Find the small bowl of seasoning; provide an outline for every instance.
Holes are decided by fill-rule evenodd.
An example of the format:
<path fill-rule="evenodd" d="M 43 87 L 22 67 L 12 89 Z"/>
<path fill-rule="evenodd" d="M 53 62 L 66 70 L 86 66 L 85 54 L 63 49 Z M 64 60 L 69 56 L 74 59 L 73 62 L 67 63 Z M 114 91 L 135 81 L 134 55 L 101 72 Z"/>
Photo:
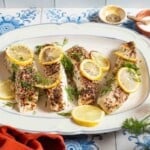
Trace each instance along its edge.
<path fill-rule="evenodd" d="M 99 12 L 99 16 L 102 21 L 109 24 L 115 24 L 113 25 L 118 24 L 119 24 L 123 22 L 123 21 L 126 17 L 126 13 L 124 9 L 118 6 L 114 5 L 106 5 L 108 6 L 104 6 Z"/>
<path fill-rule="evenodd" d="M 138 19 L 143 21 L 145 22 L 139 22 L 141 21 L 137 22 L 136 21 L 136 26 L 139 32 L 149 37 L 150 37 L 150 9 L 146 9 L 141 11 L 136 15 L 137 20 Z"/>

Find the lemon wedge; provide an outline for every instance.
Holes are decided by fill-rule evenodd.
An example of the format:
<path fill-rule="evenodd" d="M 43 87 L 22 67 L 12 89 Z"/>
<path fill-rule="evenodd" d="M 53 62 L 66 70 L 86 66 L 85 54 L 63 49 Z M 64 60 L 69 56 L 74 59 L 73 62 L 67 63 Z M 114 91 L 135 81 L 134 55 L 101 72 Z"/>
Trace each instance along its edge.
<path fill-rule="evenodd" d="M 0 99 L 2 99 L 9 100 L 14 98 L 15 96 L 13 89 L 12 85 L 13 87 L 13 85 L 11 81 L 10 80 L 6 80 L 4 81 L 0 81 Z"/>
<path fill-rule="evenodd" d="M 90 55 L 91 57 L 98 65 L 102 70 L 103 71 L 108 71 L 110 68 L 110 63 L 109 59 L 105 57 L 99 52 L 95 51 L 91 51 Z"/>
<path fill-rule="evenodd" d="M 117 74 L 117 79 L 120 86 L 125 92 L 130 93 L 134 92 L 138 89 L 140 82 L 140 77 L 138 75 L 135 71 L 136 70 L 127 67 L 123 67 L 121 68 L 120 68 Z"/>
<path fill-rule="evenodd" d="M 101 68 L 97 65 L 95 61 L 91 59 L 85 59 L 81 62 L 80 66 L 80 70 L 82 75 L 90 80 L 99 80 L 101 77 L 102 73 Z"/>
<path fill-rule="evenodd" d="M 45 46 L 45 47 L 41 49 L 39 56 L 39 62 L 44 65 L 49 65 L 57 62 L 60 61 L 63 56 L 63 52 L 61 48 L 59 46 L 53 45 L 48 45 L 50 46 Z"/>
<path fill-rule="evenodd" d="M 72 120 L 76 123 L 82 126 L 85 126 L 90 127 L 95 126 L 99 124 L 103 118 L 105 114 L 104 111 L 103 111 L 98 107 L 91 105 L 81 105 L 83 106 L 78 106 L 73 109 L 71 113 L 72 117 Z"/>
<path fill-rule="evenodd" d="M 33 61 L 33 54 L 31 50 L 27 47 L 23 45 L 12 45 L 6 49 L 6 55 L 9 61 L 15 64 L 17 64 L 21 66 L 25 66 L 31 64 Z"/>

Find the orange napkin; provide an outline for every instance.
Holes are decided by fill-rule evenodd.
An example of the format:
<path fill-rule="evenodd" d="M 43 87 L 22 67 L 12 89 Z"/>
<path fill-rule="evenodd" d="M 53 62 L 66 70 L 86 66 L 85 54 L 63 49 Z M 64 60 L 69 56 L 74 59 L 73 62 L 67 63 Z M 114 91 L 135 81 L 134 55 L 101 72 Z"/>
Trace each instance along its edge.
<path fill-rule="evenodd" d="M 25 133 L 14 128 L 9 126 L 0 126 L 0 150 L 65 150 L 65 146 L 64 142 L 63 137 L 57 134 L 53 134 L 37 133 Z"/>

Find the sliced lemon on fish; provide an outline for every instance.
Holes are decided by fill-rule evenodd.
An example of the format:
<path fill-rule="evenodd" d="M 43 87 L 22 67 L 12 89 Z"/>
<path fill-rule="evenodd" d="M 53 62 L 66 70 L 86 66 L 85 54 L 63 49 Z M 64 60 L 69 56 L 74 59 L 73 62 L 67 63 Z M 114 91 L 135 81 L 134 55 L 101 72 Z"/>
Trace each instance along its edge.
<path fill-rule="evenodd" d="M 16 45 L 17 44 L 9 46 L 6 50 L 6 54 L 7 58 L 10 62 L 21 66 L 25 66 L 31 64 L 33 61 L 33 54 L 31 50 L 26 46 L 20 44 Z"/>
<path fill-rule="evenodd" d="M 103 71 L 108 71 L 110 68 L 110 62 L 108 58 L 103 56 L 100 52 L 95 51 L 91 51 L 90 55 L 91 57 L 98 65 L 102 70 Z"/>
<path fill-rule="evenodd" d="M 63 51 L 61 47 L 54 45 L 48 45 L 50 46 L 46 46 L 41 49 L 39 56 L 39 62 L 44 65 L 49 65 L 57 62 L 60 61 L 63 56 Z"/>
<path fill-rule="evenodd" d="M 73 109 L 71 113 L 72 119 L 73 121 L 79 125 L 84 126 L 90 127 L 98 125 L 102 120 L 105 115 L 104 111 L 99 108 L 99 107 L 91 105 L 81 105 L 83 106 L 78 106 Z"/>
<path fill-rule="evenodd" d="M 102 72 L 101 68 L 97 65 L 95 61 L 91 59 L 85 59 L 81 62 L 80 66 L 80 70 L 82 75 L 90 80 L 99 80 L 101 78 Z"/>
<path fill-rule="evenodd" d="M 117 74 L 117 79 L 120 86 L 125 92 L 130 93 L 134 92 L 138 89 L 140 82 L 140 78 L 134 69 L 132 69 L 127 67 L 123 67 L 120 69 L 119 70 Z"/>
<path fill-rule="evenodd" d="M 136 56 L 135 47 L 133 42 L 130 42 L 122 44 L 120 48 L 114 52 L 114 54 L 121 58 L 122 58 L 129 61 L 136 62 L 137 60 Z"/>
<path fill-rule="evenodd" d="M 13 88 L 14 90 L 13 85 L 13 84 L 10 80 L 6 80 L 4 81 L 0 81 L 0 99 L 9 100 L 14 99 L 15 95 Z"/>

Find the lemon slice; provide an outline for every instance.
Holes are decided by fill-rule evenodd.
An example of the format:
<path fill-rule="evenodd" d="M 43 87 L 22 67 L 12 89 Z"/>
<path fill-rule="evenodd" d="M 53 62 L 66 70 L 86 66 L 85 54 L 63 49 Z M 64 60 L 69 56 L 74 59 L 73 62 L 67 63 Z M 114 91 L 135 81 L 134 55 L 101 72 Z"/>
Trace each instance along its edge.
<path fill-rule="evenodd" d="M 1 81 L 0 84 L 0 98 L 2 99 L 9 100 L 14 98 L 15 96 L 13 89 L 12 85 L 13 87 L 13 85 L 11 81 L 9 80 L 4 80 L 6 81 Z"/>
<path fill-rule="evenodd" d="M 140 81 L 140 77 L 138 75 L 135 71 L 136 70 L 127 67 L 123 67 L 120 69 L 119 70 L 117 74 L 117 79 L 120 86 L 125 92 L 130 93 L 134 92 L 138 89 Z"/>
<path fill-rule="evenodd" d="M 85 59 L 81 62 L 80 66 L 80 70 L 82 75 L 90 80 L 99 80 L 101 77 L 102 73 L 101 68 L 97 65 L 95 61 L 91 59 Z"/>
<path fill-rule="evenodd" d="M 110 68 L 110 63 L 109 59 L 103 56 L 100 52 L 92 51 L 90 54 L 91 58 L 101 67 L 102 71 L 108 71 Z"/>
<path fill-rule="evenodd" d="M 33 61 L 33 54 L 31 50 L 27 47 L 23 45 L 12 45 L 6 49 L 6 55 L 9 60 L 13 63 L 17 64 L 21 66 L 25 66 L 31 64 Z"/>
<path fill-rule="evenodd" d="M 63 52 L 61 48 L 55 45 L 48 45 L 50 46 L 45 46 L 45 47 L 41 49 L 39 56 L 39 62 L 44 65 L 49 65 L 57 62 L 60 61 L 63 55 Z"/>
<path fill-rule="evenodd" d="M 129 61 L 136 62 L 137 61 L 136 58 L 133 58 L 127 55 L 123 55 L 125 54 L 120 51 L 116 51 L 115 54 L 119 57 Z"/>
<path fill-rule="evenodd" d="M 122 58 L 129 61 L 136 62 L 137 60 L 136 56 L 135 47 L 133 42 L 127 42 L 129 43 L 125 43 L 121 45 L 119 49 L 114 52 L 114 54 L 121 58 Z"/>
<path fill-rule="evenodd" d="M 90 127 L 95 126 L 99 124 L 103 118 L 105 114 L 104 111 L 103 111 L 98 107 L 91 105 L 81 105 L 83 106 L 78 106 L 73 109 L 71 113 L 73 121 L 78 124 L 82 126 L 85 126 Z"/>

